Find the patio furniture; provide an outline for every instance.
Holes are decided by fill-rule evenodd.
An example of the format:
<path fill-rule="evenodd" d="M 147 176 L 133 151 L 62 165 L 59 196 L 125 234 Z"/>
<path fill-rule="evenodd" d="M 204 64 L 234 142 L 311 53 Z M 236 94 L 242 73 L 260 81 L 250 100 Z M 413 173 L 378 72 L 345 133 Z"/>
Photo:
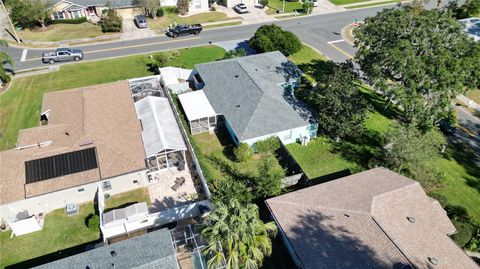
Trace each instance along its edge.
<path fill-rule="evenodd" d="M 177 191 L 185 182 L 185 178 L 183 177 L 179 177 L 181 178 L 176 178 L 175 183 L 171 188 L 172 190 Z"/>

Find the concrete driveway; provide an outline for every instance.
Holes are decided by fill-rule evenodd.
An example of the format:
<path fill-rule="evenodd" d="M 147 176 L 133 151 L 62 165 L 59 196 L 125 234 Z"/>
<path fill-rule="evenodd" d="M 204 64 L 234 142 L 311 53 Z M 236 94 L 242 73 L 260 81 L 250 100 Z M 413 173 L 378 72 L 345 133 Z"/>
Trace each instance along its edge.
<path fill-rule="evenodd" d="M 277 20 L 271 16 L 270 16 L 265 13 L 266 9 L 267 8 L 262 8 L 258 6 L 252 5 L 247 5 L 248 13 L 240 14 L 238 14 L 242 19 L 244 21 L 243 24 L 253 24 L 258 23 L 271 22 Z"/>
<path fill-rule="evenodd" d="M 146 28 L 140 29 L 136 26 L 133 19 L 129 18 L 124 18 L 122 22 L 122 34 L 120 38 L 121 40 L 138 39 L 151 37 L 156 36 L 156 33 L 152 30 L 150 28 Z"/>

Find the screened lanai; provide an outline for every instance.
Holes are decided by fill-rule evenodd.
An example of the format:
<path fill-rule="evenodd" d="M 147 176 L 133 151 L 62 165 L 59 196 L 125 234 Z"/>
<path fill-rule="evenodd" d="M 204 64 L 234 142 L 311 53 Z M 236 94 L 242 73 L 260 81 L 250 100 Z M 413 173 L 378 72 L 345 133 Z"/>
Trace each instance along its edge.
<path fill-rule="evenodd" d="M 158 76 L 151 76 L 135 79 L 129 80 L 129 84 L 132 95 L 134 102 L 136 102 L 148 96 L 156 96 L 163 97 L 164 95 Z"/>
<path fill-rule="evenodd" d="M 198 90 L 195 91 L 177 95 L 189 122 L 191 134 L 196 134 L 212 130 L 217 126 L 217 116 L 215 112 L 207 98 L 203 90 Z"/>
<path fill-rule="evenodd" d="M 167 98 L 152 96 L 148 96 L 135 103 L 135 107 L 137 115 L 142 125 L 142 138 L 146 155 L 148 168 L 153 172 L 157 172 L 175 167 L 181 170 L 185 170 L 185 152 L 187 148 L 169 102 Z"/>

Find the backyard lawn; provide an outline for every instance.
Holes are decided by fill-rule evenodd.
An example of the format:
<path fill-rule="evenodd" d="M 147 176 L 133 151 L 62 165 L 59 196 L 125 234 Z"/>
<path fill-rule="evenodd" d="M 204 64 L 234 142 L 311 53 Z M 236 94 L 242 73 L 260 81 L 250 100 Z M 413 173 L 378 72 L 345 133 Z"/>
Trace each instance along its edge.
<path fill-rule="evenodd" d="M 85 38 L 90 38 L 106 34 L 101 31 L 101 26 L 86 22 L 79 24 L 53 24 L 48 26 L 46 30 L 41 30 L 40 28 L 36 28 L 32 30 L 26 29 L 22 30 L 20 33 L 21 38 L 25 40 L 38 41 L 48 41 L 52 42 L 66 40 Z"/>
<path fill-rule="evenodd" d="M 11 232 L 4 232 L 0 233 L 0 268 L 4 268 L 9 265 L 16 264 L 20 262 L 52 253 L 96 240 L 100 238 L 99 230 L 90 230 L 85 224 L 85 218 L 90 214 L 94 213 L 93 203 L 88 203 L 80 206 L 80 211 L 78 215 L 74 216 L 67 216 L 64 209 L 59 209 L 45 215 L 45 222 L 42 230 L 37 232 L 10 239 Z M 26 264 L 23 268 L 30 268 Z"/>
<path fill-rule="evenodd" d="M 107 211 L 118 208 L 122 208 L 132 204 L 146 202 L 149 207 L 151 204 L 151 202 L 148 190 L 148 188 L 140 188 L 134 190 L 114 195 L 106 199 L 105 200 L 105 211 Z"/>
<path fill-rule="evenodd" d="M 158 30 L 162 31 L 166 29 L 170 25 L 174 25 L 175 23 L 180 24 L 197 24 L 228 20 L 239 19 L 239 17 L 228 17 L 225 13 L 219 12 L 204 12 L 206 13 L 201 13 L 186 17 L 180 17 L 176 14 L 172 13 L 167 13 L 166 12 L 164 16 L 153 19 L 148 20 L 149 26 L 152 30 Z"/>
<path fill-rule="evenodd" d="M 0 141 L 0 150 L 14 147 L 16 142 L 19 130 L 23 128 L 36 127 L 39 122 L 39 115 L 44 92 L 56 91 L 85 86 L 151 75 L 153 74 L 147 67 L 148 55 L 136 55 L 127 57 L 97 61 L 64 65 L 60 67 L 60 71 L 51 73 L 15 79 L 12 84 L 9 90 L 0 96 L 0 130 L 7 141 L 9 146 Z M 205 46 L 183 49 L 179 50 L 179 57 L 172 60 L 169 64 L 175 66 L 182 66 L 188 68 L 193 68 L 194 64 L 199 63 L 213 61 L 223 58 L 225 52 L 222 48 L 214 46 Z"/>
<path fill-rule="evenodd" d="M 283 5 L 283 1 L 281 0 L 269 0 L 268 5 L 269 9 L 265 12 L 270 15 L 275 14 L 281 13 Z M 295 11 L 296 10 L 300 12 L 304 11 L 303 10 L 303 6 L 302 2 L 299 1 L 295 2 L 285 1 L 285 9 L 284 13 L 291 13 Z"/>

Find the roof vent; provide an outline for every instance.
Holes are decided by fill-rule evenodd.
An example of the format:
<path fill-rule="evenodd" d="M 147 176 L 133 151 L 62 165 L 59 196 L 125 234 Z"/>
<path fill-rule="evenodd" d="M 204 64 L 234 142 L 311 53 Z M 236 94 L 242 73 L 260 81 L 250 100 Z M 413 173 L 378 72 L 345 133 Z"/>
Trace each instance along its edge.
<path fill-rule="evenodd" d="M 344 216 L 349 217 L 350 217 L 350 215 L 345 213 Z"/>
<path fill-rule="evenodd" d="M 413 217 L 409 217 L 411 216 L 407 217 L 407 220 L 412 223 L 415 223 L 415 218 Z"/>
<path fill-rule="evenodd" d="M 115 268 L 115 264 L 113 263 L 111 263 L 111 268 Z"/>
<path fill-rule="evenodd" d="M 238 107 L 236 108 L 240 107 L 240 104 L 239 104 L 235 106 Z"/>
<path fill-rule="evenodd" d="M 235 75 L 235 78 L 238 78 L 239 76 L 240 75 Z"/>
<path fill-rule="evenodd" d="M 112 257 L 116 257 L 117 254 L 116 251 L 112 250 L 110 253 Z"/>
<path fill-rule="evenodd" d="M 66 137 L 67 136 L 70 136 L 69 132 L 65 132 Z"/>
<path fill-rule="evenodd" d="M 428 257 L 428 260 L 431 264 L 436 265 L 438 264 L 438 260 L 436 258 L 432 257 Z"/>

